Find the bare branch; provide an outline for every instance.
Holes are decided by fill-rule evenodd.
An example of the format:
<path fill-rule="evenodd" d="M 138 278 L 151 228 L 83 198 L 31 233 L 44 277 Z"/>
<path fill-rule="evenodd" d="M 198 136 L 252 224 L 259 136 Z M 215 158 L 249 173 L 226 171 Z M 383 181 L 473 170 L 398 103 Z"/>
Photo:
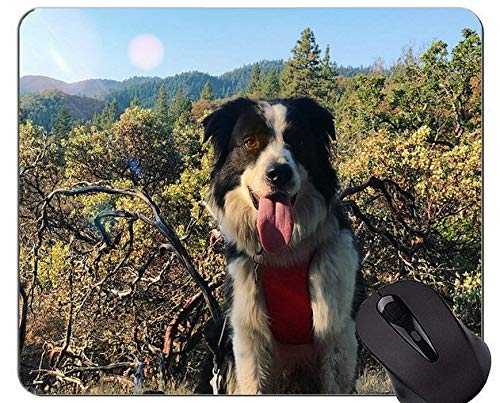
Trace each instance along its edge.
<path fill-rule="evenodd" d="M 73 294 L 73 270 L 69 270 L 69 289 L 70 307 L 68 317 L 64 343 L 60 353 L 57 358 L 55 365 L 56 369 L 60 365 L 61 361 L 67 350 L 69 346 L 71 339 L 73 324 L 74 305 Z"/>
<path fill-rule="evenodd" d="M 381 236 L 393 246 L 398 252 L 400 257 L 407 263 L 411 261 L 413 255 L 424 246 L 425 242 L 430 230 L 430 221 L 427 222 L 427 228 L 423 231 L 412 227 L 407 223 L 408 218 L 414 216 L 416 208 L 414 196 L 410 193 L 401 188 L 398 184 L 390 179 L 381 179 L 370 175 L 369 179 L 362 184 L 357 186 L 351 186 L 343 190 L 339 195 L 342 205 L 351 209 L 354 215 L 364 223 L 370 231 Z M 370 218 L 365 214 L 361 210 L 356 202 L 352 200 L 343 200 L 348 197 L 361 192 L 369 188 L 372 188 L 381 194 L 386 201 L 392 216 L 400 223 L 407 232 L 415 236 L 419 241 L 410 247 L 405 246 L 394 234 L 384 229 L 376 227 Z M 389 190 L 388 185 L 393 187 L 397 193 L 403 197 L 407 203 L 400 206 L 396 206 L 393 196 Z M 404 215 L 403 210 L 406 212 Z"/>
<path fill-rule="evenodd" d="M 172 344 L 176 334 L 178 325 L 191 313 L 200 301 L 202 296 L 201 292 L 197 292 L 199 293 L 193 295 L 188 299 L 185 302 L 183 306 L 174 317 L 170 322 L 166 330 L 164 340 L 163 352 L 167 358 L 170 356 Z M 214 290 L 222 284 L 223 275 L 219 273 L 209 285 L 210 290 Z"/>
<path fill-rule="evenodd" d="M 141 190 L 126 188 L 117 188 L 105 186 L 97 184 L 89 184 L 80 188 L 64 189 L 56 189 L 49 194 L 44 201 L 42 210 L 42 214 L 39 219 L 40 224 L 38 234 L 38 242 L 35 250 L 34 277 L 36 277 L 38 256 L 38 251 L 41 245 L 44 232 L 47 226 L 47 209 L 55 195 L 75 196 L 99 193 L 128 196 L 139 199 L 146 203 L 154 215 L 154 219 L 151 219 L 140 212 L 130 213 L 121 212 L 124 216 L 136 218 L 156 228 L 169 242 L 172 246 L 181 262 L 200 289 L 213 319 L 218 320 L 220 316 L 220 308 L 218 303 L 210 291 L 206 282 L 201 276 L 193 265 L 192 260 L 179 238 L 171 226 L 166 223 L 162 217 L 158 206 L 148 194 Z"/>

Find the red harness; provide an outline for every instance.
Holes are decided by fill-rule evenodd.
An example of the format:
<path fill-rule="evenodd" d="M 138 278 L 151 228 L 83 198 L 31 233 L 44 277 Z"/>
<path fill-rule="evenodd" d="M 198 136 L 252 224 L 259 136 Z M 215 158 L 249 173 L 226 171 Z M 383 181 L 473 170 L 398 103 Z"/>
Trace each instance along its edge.
<path fill-rule="evenodd" d="M 271 330 L 275 339 L 282 344 L 287 344 L 296 345 L 313 343 L 313 330 L 312 313 L 310 301 L 308 285 L 309 269 L 310 264 L 308 262 L 303 264 L 291 267 L 283 268 L 279 268 L 267 266 L 263 266 L 261 271 L 266 302 L 270 319 Z"/>

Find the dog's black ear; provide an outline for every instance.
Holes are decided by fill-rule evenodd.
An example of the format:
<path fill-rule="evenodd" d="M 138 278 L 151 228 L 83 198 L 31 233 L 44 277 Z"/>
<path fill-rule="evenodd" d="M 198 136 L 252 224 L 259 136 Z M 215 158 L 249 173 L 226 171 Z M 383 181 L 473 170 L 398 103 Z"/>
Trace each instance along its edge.
<path fill-rule="evenodd" d="M 256 102 L 246 98 L 238 98 L 224 104 L 205 118 L 202 122 L 204 129 L 203 143 L 211 139 L 215 154 L 216 159 L 220 165 L 227 154 L 232 132 L 240 115 L 250 108 L 254 108 L 257 106 Z"/>
<path fill-rule="evenodd" d="M 333 200 L 335 195 L 338 190 L 338 181 L 336 173 L 332 166 L 331 141 L 336 139 L 334 120 L 332 113 L 312 99 L 307 97 L 295 97 L 286 100 L 287 104 L 305 119 L 309 125 L 310 139 L 315 144 L 314 153 L 314 158 L 307 160 L 305 168 L 310 174 L 311 179 L 314 185 L 324 197 L 328 203 Z M 308 135 L 307 131 L 304 135 Z"/>
<path fill-rule="evenodd" d="M 252 107 L 256 107 L 256 102 L 246 98 L 238 98 L 224 104 L 205 118 L 202 122 L 204 129 L 204 135 L 203 142 L 207 142 L 211 137 L 213 142 L 218 137 L 222 137 L 226 135 L 230 135 L 235 125 L 238 118 L 242 112 Z"/>
<path fill-rule="evenodd" d="M 318 129 L 323 133 L 333 140 L 336 140 L 336 136 L 334 118 L 331 112 L 309 97 L 302 96 L 300 97 L 295 97 L 291 99 L 291 103 L 302 112 L 305 117 L 311 122 L 311 126 Z"/>

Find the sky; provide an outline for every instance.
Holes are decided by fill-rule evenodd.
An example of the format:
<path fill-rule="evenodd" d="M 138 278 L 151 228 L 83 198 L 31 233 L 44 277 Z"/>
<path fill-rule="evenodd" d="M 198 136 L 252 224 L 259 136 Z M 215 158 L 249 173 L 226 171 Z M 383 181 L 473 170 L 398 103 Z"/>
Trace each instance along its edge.
<path fill-rule="evenodd" d="M 304 29 L 309 26 L 315 34 L 316 40 L 322 51 L 329 43 L 332 58 L 338 65 L 367 66 L 380 57 L 388 67 L 392 65 L 409 45 L 421 51 L 435 40 L 442 40 L 452 47 L 460 40 L 462 28 L 471 28 L 481 33 L 481 24 L 473 12 L 460 8 L 283 8 L 278 9 L 250 8 L 245 9 L 187 8 L 40 8 L 28 13 L 20 23 L 20 75 L 44 75 L 69 82 L 93 78 L 104 78 L 121 80 L 134 76 L 155 76 L 164 77 L 195 70 L 215 75 L 264 59 L 289 59 L 292 49 Z"/>

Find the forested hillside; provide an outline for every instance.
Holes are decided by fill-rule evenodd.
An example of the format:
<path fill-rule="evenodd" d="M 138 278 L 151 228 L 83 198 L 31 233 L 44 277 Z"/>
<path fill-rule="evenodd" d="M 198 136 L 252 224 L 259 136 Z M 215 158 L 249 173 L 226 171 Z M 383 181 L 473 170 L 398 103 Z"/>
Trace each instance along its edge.
<path fill-rule="evenodd" d="M 335 53 L 317 43 L 313 32 L 306 28 L 284 64 L 257 64 L 216 78 L 192 72 L 168 80 L 132 78 L 124 88 L 111 94 L 102 110 L 83 123 L 69 118 L 70 108 L 41 107 L 36 117 L 22 111 L 19 140 L 19 202 L 20 376 L 25 387 L 37 393 L 141 393 L 146 390 L 191 393 L 206 349 L 204 327 L 223 302 L 222 284 L 224 277 L 223 239 L 219 238 L 204 205 L 212 150 L 203 140 L 201 120 L 235 93 L 260 99 L 307 94 L 334 112 L 337 136 L 331 157 L 343 186 L 338 200 L 349 215 L 361 247 L 363 274 L 370 292 L 397 279 L 416 279 L 430 285 L 441 293 L 460 319 L 476 333 L 481 331 L 481 91 L 482 67 L 481 38 L 475 31 L 464 29 L 461 41 L 452 49 L 439 39 L 419 55 L 409 48 L 394 66 L 360 71 L 353 77 L 341 76 L 335 62 Z M 363 353 L 360 363 L 359 393 L 390 393 L 381 369 Z M 44 112 L 57 115 L 50 131 L 40 124 Z M 376 385 L 367 379 L 382 379 Z"/>
<path fill-rule="evenodd" d="M 94 98 L 100 101 L 111 101 L 116 98 L 119 111 L 123 112 L 129 105 L 132 99 L 136 98 L 142 106 L 149 108 L 154 105 L 160 86 L 164 85 L 166 89 L 166 101 L 171 101 L 176 93 L 181 93 L 194 101 L 198 99 L 205 84 L 209 81 L 216 96 L 222 98 L 245 92 L 254 65 L 247 65 L 223 74 L 219 77 L 195 71 L 183 73 L 162 79 L 158 77 L 133 77 L 121 82 L 110 80 L 98 79 L 86 80 L 74 83 L 69 83 L 42 76 L 26 76 L 20 78 L 21 110 L 21 116 L 28 116 L 32 121 L 45 127 L 50 130 L 60 107 L 63 103 L 74 119 L 90 120 L 94 112 L 100 112 L 104 106 L 103 102 L 95 102 L 89 115 L 89 102 L 87 97 Z M 274 68 L 280 74 L 283 64 L 282 60 L 272 61 L 263 61 L 257 62 L 264 73 Z M 67 95 L 79 95 L 80 97 L 71 97 Z M 78 114 L 78 108 L 83 112 Z"/>
<path fill-rule="evenodd" d="M 58 90 L 45 90 L 39 93 L 27 94 L 21 97 L 20 102 L 20 117 L 21 121 L 29 120 L 41 126 L 50 131 L 53 127 L 61 108 L 65 108 L 74 122 L 81 121 L 89 121 L 95 113 L 101 112 L 105 104 L 103 101 L 88 97 L 84 97 L 68 94 Z"/>
<path fill-rule="evenodd" d="M 283 60 L 268 61 L 264 60 L 253 64 L 249 64 L 225 73 L 219 76 L 214 76 L 196 71 L 183 73 L 162 79 L 158 77 L 132 77 L 121 82 L 113 80 L 101 79 L 93 79 L 70 83 L 42 76 L 25 76 L 20 78 L 20 88 L 22 116 L 29 116 L 32 121 L 45 127 L 50 130 L 55 119 L 62 102 L 69 111 L 72 118 L 88 120 L 94 113 L 102 110 L 104 103 L 94 103 L 90 115 L 87 97 L 94 98 L 100 101 L 111 101 L 116 98 L 119 111 L 123 112 L 129 105 L 132 99 L 136 99 L 143 107 L 149 108 L 154 105 L 160 86 L 164 85 L 166 89 L 166 101 L 171 101 L 177 93 L 181 93 L 193 101 L 198 100 L 205 83 L 210 82 L 213 92 L 217 98 L 224 98 L 244 93 L 249 84 L 253 68 L 258 65 L 260 70 L 266 74 L 273 70 L 279 75 L 283 68 Z M 368 73 L 371 67 L 341 67 L 337 69 L 338 74 L 347 77 Z M 65 96 L 59 93 L 58 97 L 54 97 L 54 91 L 47 90 L 57 90 L 68 95 L 77 95 L 83 98 L 77 98 Z M 77 113 L 80 108 L 83 112 Z"/>
<path fill-rule="evenodd" d="M 159 89 L 162 84 L 166 87 L 166 97 L 167 103 L 179 92 L 187 96 L 192 100 L 198 100 L 203 87 L 209 81 L 217 98 L 223 98 L 235 95 L 239 93 L 243 93 L 247 86 L 250 79 L 251 71 L 255 65 L 246 65 L 217 77 L 205 73 L 195 72 L 182 73 L 174 76 L 163 79 L 156 78 L 145 82 L 139 82 L 137 83 L 128 81 L 122 89 L 109 94 L 108 99 L 116 99 L 121 110 L 127 107 L 132 99 L 136 96 L 144 107 L 153 107 Z M 282 61 L 262 61 L 255 63 L 266 73 L 272 69 L 276 69 L 279 73 L 282 68 Z"/>

